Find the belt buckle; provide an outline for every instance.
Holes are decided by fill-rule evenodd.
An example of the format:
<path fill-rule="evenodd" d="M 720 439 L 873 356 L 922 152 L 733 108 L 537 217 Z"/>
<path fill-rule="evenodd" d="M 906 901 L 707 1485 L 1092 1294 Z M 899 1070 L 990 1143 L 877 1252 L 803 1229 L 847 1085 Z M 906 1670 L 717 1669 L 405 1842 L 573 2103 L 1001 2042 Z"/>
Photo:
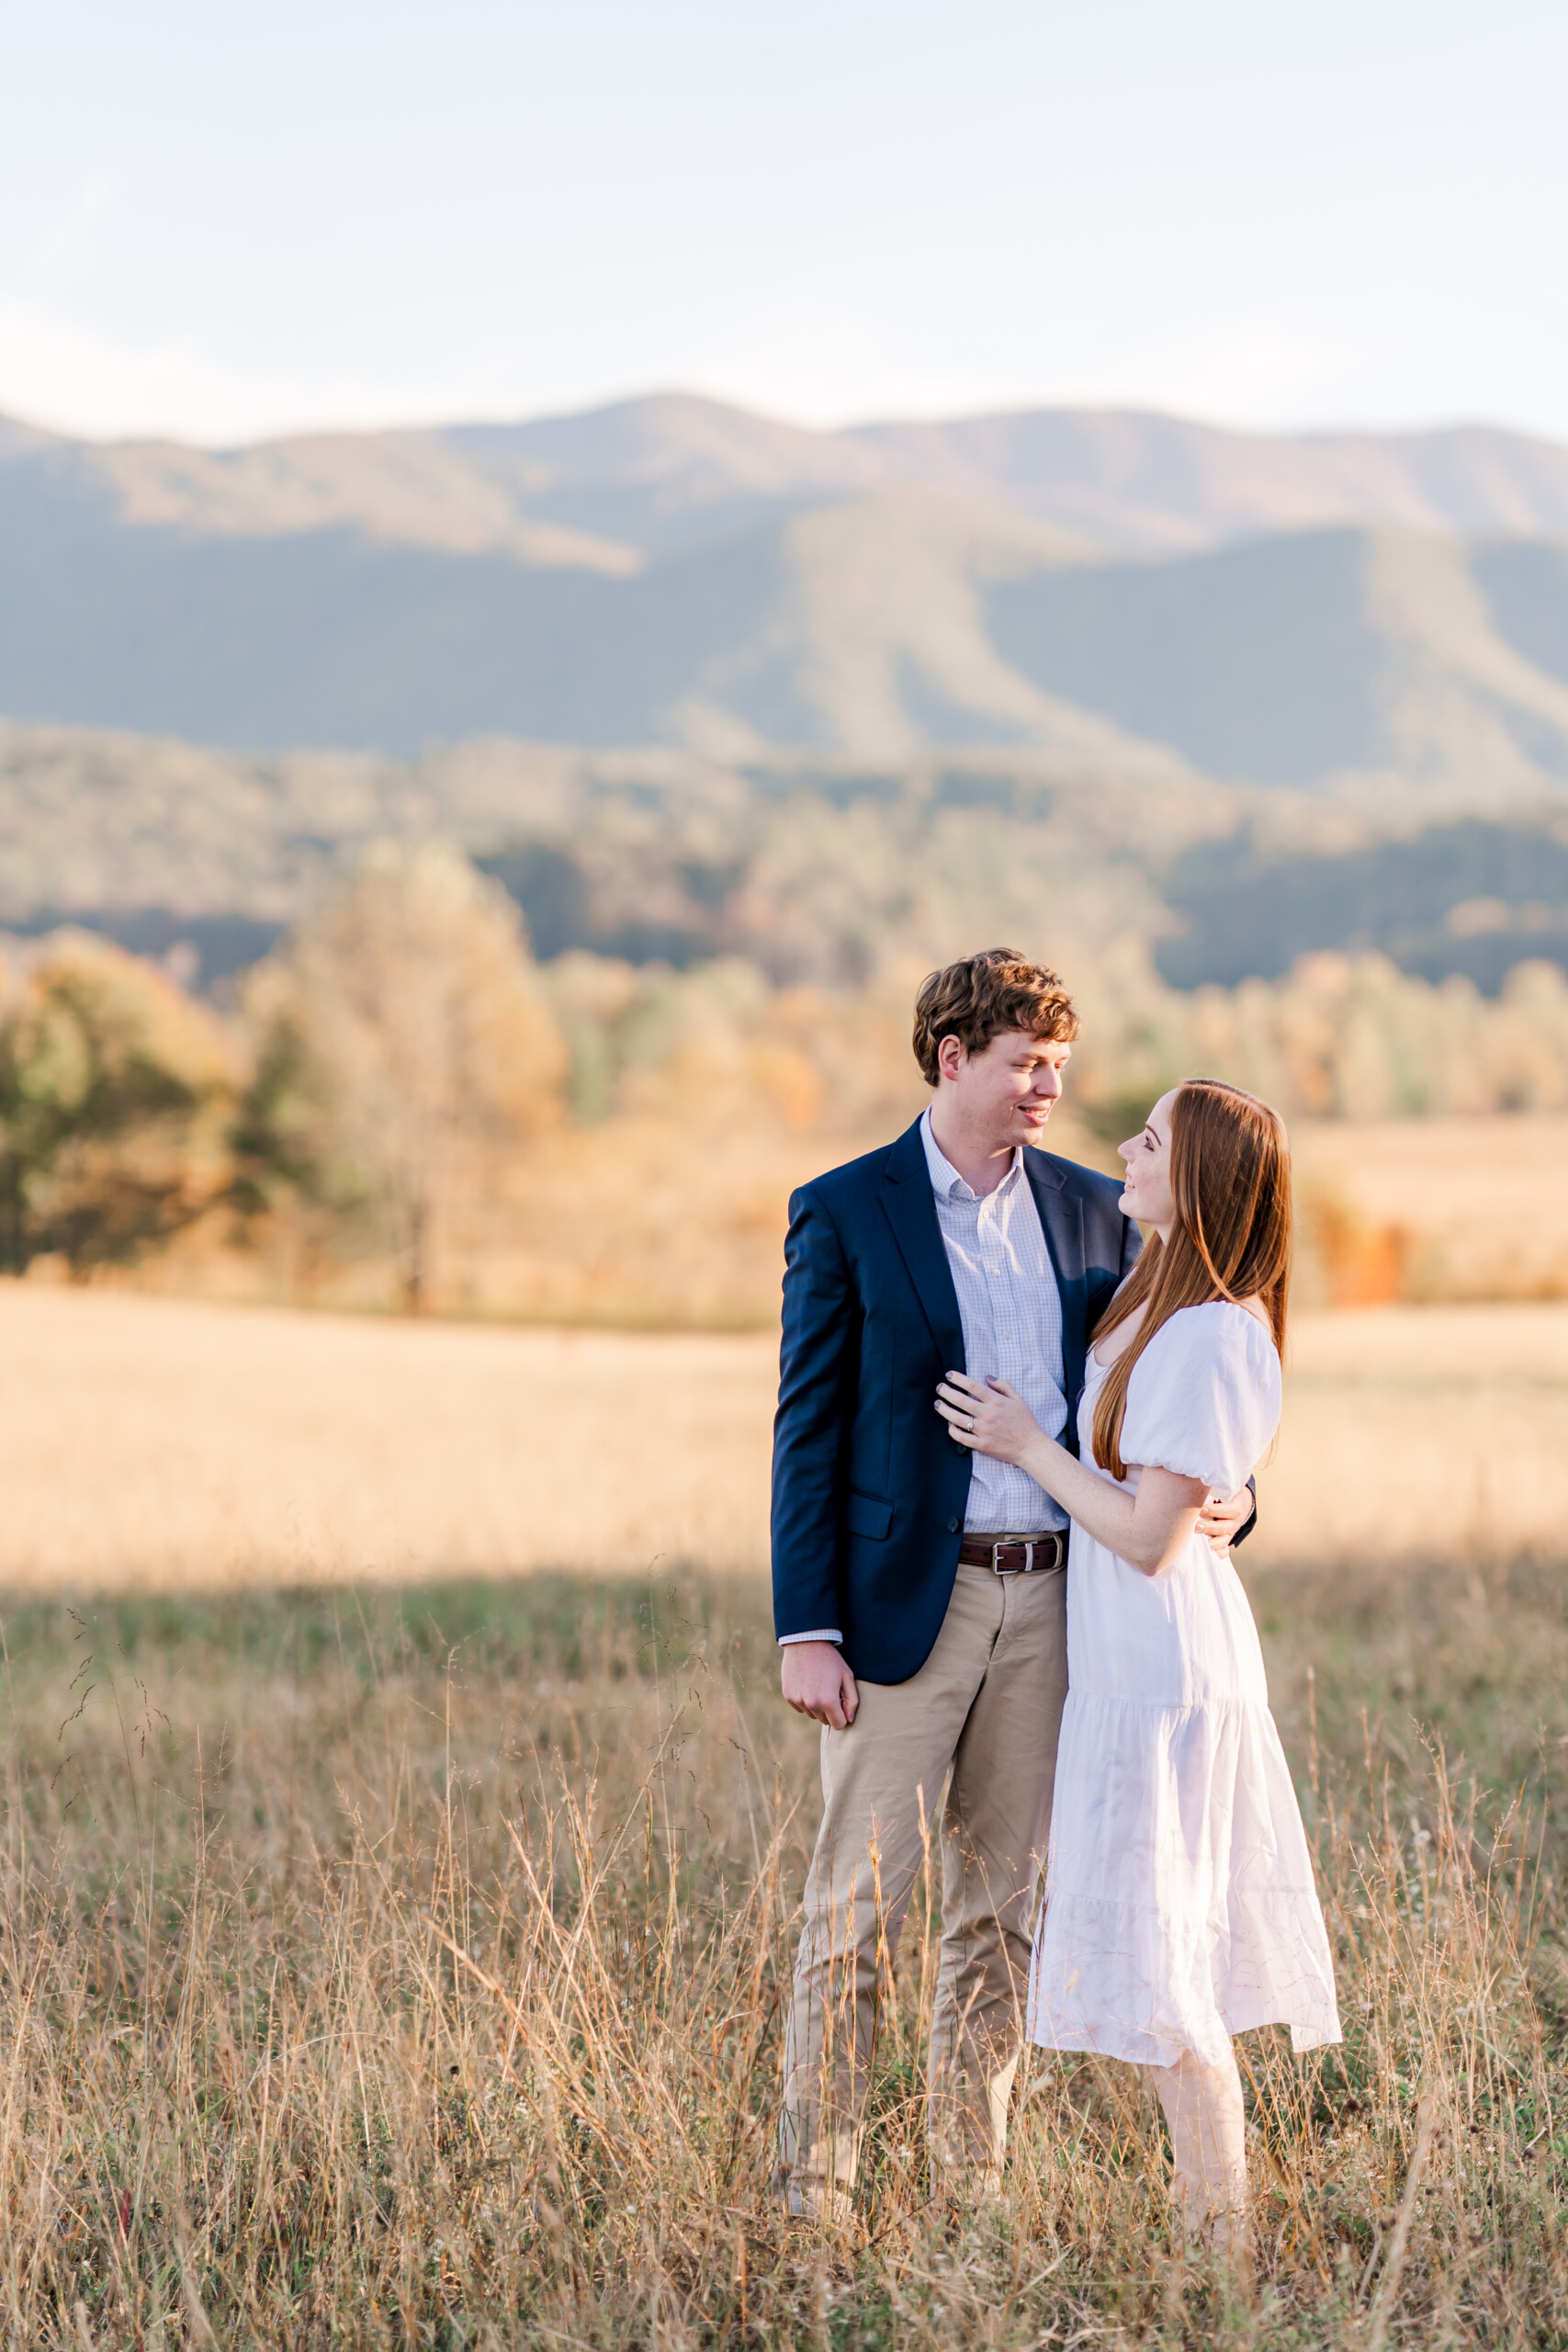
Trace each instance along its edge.
<path fill-rule="evenodd" d="M 1009 1576 L 1021 1573 L 1026 1574 L 1032 1571 L 1035 1544 L 1030 1540 L 1021 1544 L 1026 1555 L 1023 1570 L 1004 1568 L 999 1562 L 999 1551 L 1008 1548 L 1020 1548 L 1016 1545 L 999 1541 L 994 1541 L 991 1547 L 993 1573 L 998 1576 Z"/>

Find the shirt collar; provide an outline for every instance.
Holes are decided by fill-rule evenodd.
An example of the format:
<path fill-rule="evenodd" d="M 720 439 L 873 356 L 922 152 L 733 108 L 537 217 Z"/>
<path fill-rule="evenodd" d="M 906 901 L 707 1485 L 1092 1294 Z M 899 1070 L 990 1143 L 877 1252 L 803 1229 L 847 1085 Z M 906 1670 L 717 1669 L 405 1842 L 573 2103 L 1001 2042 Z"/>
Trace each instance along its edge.
<path fill-rule="evenodd" d="M 931 1182 L 936 1196 L 945 1199 L 956 1196 L 967 1200 L 981 1198 L 953 1166 L 937 1144 L 932 1130 L 930 1106 L 921 1116 L 919 1126 Z M 1020 1172 L 1022 1148 L 1014 1148 L 1007 1175 L 997 1191 L 1010 1184 Z"/>

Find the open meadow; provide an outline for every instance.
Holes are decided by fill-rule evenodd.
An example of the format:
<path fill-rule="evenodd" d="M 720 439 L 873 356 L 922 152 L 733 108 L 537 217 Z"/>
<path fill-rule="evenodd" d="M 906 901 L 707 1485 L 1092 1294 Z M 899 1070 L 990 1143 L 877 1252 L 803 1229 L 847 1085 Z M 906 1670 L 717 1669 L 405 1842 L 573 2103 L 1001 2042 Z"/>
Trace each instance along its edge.
<path fill-rule="evenodd" d="M 16 1590 L 211 1589 L 558 1569 L 622 1574 L 679 1566 L 761 1576 L 765 1566 L 768 1461 L 778 1345 L 773 1335 L 565 1331 L 254 1309 L 33 1283 L 0 1283 L 0 1584 Z M 1260 1474 L 1261 1524 L 1249 1556 L 1274 1565 L 1558 1555 L 1568 1517 L 1568 1302 L 1383 1308 L 1300 1315 L 1292 1326 L 1286 1418 L 1276 1457 Z"/>
<path fill-rule="evenodd" d="M 1036 2062 L 1018 2091 L 1015 2151 L 999 2206 L 942 2217 L 928 2208 L 920 2112 L 937 1905 L 921 1886 L 879 2046 L 873 2144 L 852 2228 L 839 2235 L 781 2222 L 769 2196 L 784 1991 L 815 1805 L 815 1736 L 781 1705 L 762 1569 L 772 1337 L 619 1336 L 291 1314 L 30 1283 L 0 1285 L 5 1698 L 1 2334 L 26 2346 L 858 2346 L 1560 2345 L 1568 2340 L 1568 2062 L 1562 1778 L 1568 1744 L 1568 1306 L 1378 1307 L 1298 1319 L 1280 1457 L 1262 1476 L 1263 1529 L 1241 1557 L 1264 1633 L 1275 1706 L 1318 1853 L 1348 2037 L 1343 2050 L 1300 2062 L 1271 2034 L 1247 2042 L 1259 2254 L 1258 2300 L 1170 2248 L 1158 2112 L 1136 2078 L 1094 2062 Z"/>

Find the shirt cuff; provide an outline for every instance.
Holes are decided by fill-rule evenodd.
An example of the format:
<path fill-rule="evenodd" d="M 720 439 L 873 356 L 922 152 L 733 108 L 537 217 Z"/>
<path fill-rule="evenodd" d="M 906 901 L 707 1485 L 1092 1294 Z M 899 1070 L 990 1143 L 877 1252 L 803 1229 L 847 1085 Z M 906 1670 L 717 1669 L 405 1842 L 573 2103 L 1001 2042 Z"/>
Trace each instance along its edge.
<path fill-rule="evenodd" d="M 778 1645 L 783 1646 L 811 1641 L 822 1641 L 837 1645 L 841 1643 L 842 1637 L 840 1629 L 833 1628 L 808 1632 L 804 1632 L 778 1637 Z"/>

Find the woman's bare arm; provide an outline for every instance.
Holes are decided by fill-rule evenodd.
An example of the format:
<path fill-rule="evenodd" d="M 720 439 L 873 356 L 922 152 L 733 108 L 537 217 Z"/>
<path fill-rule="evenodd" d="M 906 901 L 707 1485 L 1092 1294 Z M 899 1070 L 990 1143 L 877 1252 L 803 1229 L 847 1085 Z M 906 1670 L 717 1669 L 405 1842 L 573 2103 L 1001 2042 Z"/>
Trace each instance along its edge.
<path fill-rule="evenodd" d="M 1151 1577 L 1175 1563 L 1188 1544 L 1209 1491 L 1205 1482 L 1158 1467 L 1144 1468 L 1135 1496 L 1098 1476 L 1042 1430 L 1017 1392 L 1004 1382 L 983 1382 L 952 1372 L 939 1388 L 937 1407 L 958 1443 L 1022 1468 L 1100 1543 Z"/>

